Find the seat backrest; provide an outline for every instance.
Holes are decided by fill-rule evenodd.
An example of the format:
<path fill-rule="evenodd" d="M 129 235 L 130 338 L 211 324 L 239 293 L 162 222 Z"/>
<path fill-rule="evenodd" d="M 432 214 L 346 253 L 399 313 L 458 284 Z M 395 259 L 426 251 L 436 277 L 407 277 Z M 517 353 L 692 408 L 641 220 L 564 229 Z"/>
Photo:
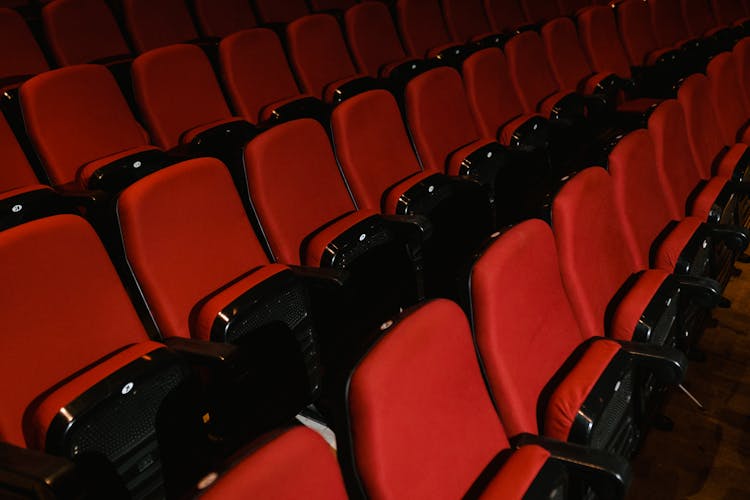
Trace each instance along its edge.
<path fill-rule="evenodd" d="M 236 32 L 257 26 L 255 15 L 247 0 L 194 0 L 194 7 L 199 28 L 203 36 L 208 37 L 222 38 Z"/>
<path fill-rule="evenodd" d="M 283 1 L 275 0 L 253 0 L 258 14 L 262 23 L 289 23 L 310 13 L 307 3 L 303 0 L 287 0 Z"/>
<path fill-rule="evenodd" d="M 593 73 L 579 41 L 575 25 L 571 19 L 566 17 L 562 17 L 549 22 L 542 27 L 541 33 L 550 67 L 560 88 L 572 90 L 577 89 L 582 82 Z"/>
<path fill-rule="evenodd" d="M 42 11 L 42 18 L 46 35 L 55 58 L 60 66 L 92 62 L 103 59 L 118 56 L 126 56 L 130 54 L 130 50 L 121 32 L 113 14 L 106 3 L 98 0 L 60 0 L 47 4 Z"/>
<path fill-rule="evenodd" d="M 750 116 L 744 105 L 743 90 L 739 84 L 739 76 L 732 53 L 725 52 L 716 56 L 710 61 L 706 73 L 708 77 L 712 104 L 717 115 L 725 144 L 734 144 L 737 140 L 738 132 L 745 124 Z"/>
<path fill-rule="evenodd" d="M 610 7 L 602 6 L 595 6 L 580 13 L 577 18 L 579 38 L 593 70 L 600 73 L 613 73 L 623 78 L 631 78 L 630 64 L 620 39 L 617 35 L 617 28 L 613 11 Z"/>
<path fill-rule="evenodd" d="M 233 108 L 239 114 L 249 121 L 255 123 L 259 122 L 263 108 L 275 102 L 298 95 L 300 91 L 295 80 L 283 49 L 277 36 L 272 30 L 264 28 L 255 28 L 230 35 L 221 41 L 219 48 L 222 78 Z"/>
<path fill-rule="evenodd" d="M 21 187 L 32 185 L 38 183 L 36 176 L 13 132 L 1 112 L 0 115 L 0 159 L 0 193 Z"/>
<path fill-rule="evenodd" d="M 172 44 L 191 41 L 198 39 L 198 33 L 193 22 L 192 17 L 184 0 L 123 0 L 123 4 L 125 23 L 136 51 L 142 53 L 152 49 Z"/>
<path fill-rule="evenodd" d="M 663 186 L 663 200 L 668 203 L 671 217 L 675 219 L 683 219 L 687 214 L 687 203 L 690 196 L 702 180 L 699 168 L 696 164 L 691 150 L 685 116 L 682 107 L 678 101 L 673 99 L 662 102 L 649 118 L 648 128 L 653 144 L 653 150 L 659 175 Z"/>
<path fill-rule="evenodd" d="M 181 136 L 186 132 L 197 127 L 221 120 L 231 118 L 231 114 L 209 60 L 202 49 L 194 45 L 178 44 L 152 50 L 137 57 L 132 66 L 133 85 L 135 96 L 146 126 L 154 143 L 165 150 L 173 148 L 181 143 Z"/>
<path fill-rule="evenodd" d="M 148 145 L 147 135 L 135 119 L 113 76 L 105 67 L 96 65 L 78 65 L 51 71 L 38 75 L 24 83 L 20 89 L 20 101 L 28 134 L 53 185 L 58 186 L 73 182 L 79 169 L 86 164 L 112 154 Z"/>
<path fill-rule="evenodd" d="M 659 47 L 658 46 L 651 18 L 651 11 L 648 3 L 641 0 L 626 0 L 616 6 L 618 31 L 631 66 L 641 66 L 646 65 L 648 55 Z"/>
<path fill-rule="evenodd" d="M 737 0 L 710 0 L 711 7 L 715 18 L 722 25 L 731 25 L 736 21 L 741 19 L 747 16 L 741 2 Z"/>
<path fill-rule="evenodd" d="M 433 169 L 441 172 L 445 171 L 447 160 L 450 154 L 459 148 L 476 140 L 481 137 L 471 114 L 461 76 L 454 68 L 440 67 L 421 74 L 414 78 L 407 84 L 405 92 L 405 103 L 407 122 L 421 162 L 425 170 Z"/>
<path fill-rule="evenodd" d="M 466 318 L 458 306 L 446 300 L 435 300 L 402 316 L 357 365 L 350 377 L 348 388 L 348 410 L 353 453 L 360 478 L 367 496 L 373 498 L 461 498 L 484 468 L 508 443 L 481 376 Z M 427 422 L 424 418 L 425 411 L 432 415 Z"/>
<path fill-rule="evenodd" d="M 301 247 L 306 237 L 329 222 L 355 209 L 337 165 L 328 136 L 318 121 L 310 119 L 300 119 L 275 126 L 256 137 L 247 145 L 245 152 L 245 164 L 251 200 L 276 261 L 288 264 L 300 264 Z"/>
<path fill-rule="evenodd" d="M 313 14 L 297 19 L 289 24 L 286 29 L 288 49 L 291 63 L 304 91 L 318 97 L 322 97 L 326 86 L 330 83 L 353 76 L 357 73 L 348 51 L 340 26 L 335 17 L 328 14 Z"/>
<path fill-rule="evenodd" d="M 708 2 L 691 0 L 681 0 L 681 5 L 684 22 L 690 36 L 695 38 L 704 36 L 708 31 L 716 26 L 716 22 Z"/>
<path fill-rule="evenodd" d="M 359 207 L 381 211 L 381 199 L 386 190 L 411 175 L 420 172 L 421 168 L 413 150 L 397 103 L 393 95 L 384 90 L 373 90 L 353 97 L 343 102 L 332 111 L 331 124 L 336 153 L 345 176 Z"/>
<path fill-rule="evenodd" d="M 458 43 L 468 42 L 474 37 L 491 33 L 492 31 L 484 11 L 482 0 L 442 0 L 441 3 L 447 28 L 453 40 Z"/>
<path fill-rule="evenodd" d="M 483 0 L 483 4 L 487 18 L 493 31 L 500 33 L 512 31 L 520 27 L 529 23 L 524 14 L 517 0 Z"/>
<path fill-rule="evenodd" d="M 735 143 L 725 143 L 718 119 L 711 101 L 710 85 L 707 77 L 702 74 L 695 74 L 688 77 L 681 85 L 678 91 L 678 99 L 683 109 L 690 146 L 692 156 L 702 178 L 707 179 L 711 177 L 713 162 L 723 148 Z"/>
<path fill-rule="evenodd" d="M 396 17 L 398 26 L 404 46 L 408 54 L 413 57 L 424 58 L 432 48 L 451 43 L 452 41 L 444 22 L 439 2 L 431 0 L 398 0 L 396 4 Z"/>
<path fill-rule="evenodd" d="M 511 38 L 505 45 L 505 52 L 512 81 L 526 112 L 531 113 L 535 112 L 539 103 L 545 98 L 557 92 L 559 88 L 549 64 L 542 39 L 536 32 L 526 31 Z"/>
<path fill-rule="evenodd" d="M 537 405 L 541 392 L 577 346 L 584 341 L 562 283 L 554 237 L 550 227 L 542 220 L 532 219 L 523 222 L 500 235 L 483 253 L 473 266 L 471 273 L 471 306 L 474 334 L 489 386 L 508 434 L 512 436 L 521 433 L 540 433 L 537 418 Z"/>
<path fill-rule="evenodd" d="M 496 138 L 500 127 L 515 118 L 523 114 L 524 110 L 511 80 L 505 56 L 499 48 L 489 48 L 474 53 L 465 60 L 462 67 L 463 80 L 469 105 L 481 134 L 484 138 Z"/>
<path fill-rule="evenodd" d="M 14 10 L 6 8 L 0 8 L 0 46 L 5 47 L 0 56 L 0 80 L 11 77 L 25 75 L 34 75 L 48 70 L 49 66 L 42 51 L 28 26 L 21 15 Z"/>
<path fill-rule="evenodd" d="M 543 23 L 560 16 L 557 3 L 549 0 L 520 0 L 521 6 L 525 14 L 527 20 L 532 23 Z"/>
<path fill-rule="evenodd" d="M 565 16 L 574 16 L 576 13 L 589 6 L 593 3 L 589 0 L 558 0 L 557 3 L 560 15 Z"/>
<path fill-rule="evenodd" d="M 736 43 L 732 51 L 732 57 L 735 63 L 735 67 L 744 105 L 745 109 L 750 109 L 750 88 L 747 86 L 750 85 L 750 40 L 746 37 Z"/>
<path fill-rule="evenodd" d="M 313 12 L 327 11 L 334 10 L 339 10 L 343 11 L 352 7 L 358 3 L 354 0 L 311 0 L 309 2 Z"/>
<path fill-rule="evenodd" d="M 631 252 L 624 235 L 616 208 L 613 183 L 608 173 L 600 167 L 591 167 L 582 171 L 565 184 L 555 197 L 552 208 L 552 225 L 555 236 L 564 286 L 582 331 L 586 337 L 605 335 L 605 317 L 608 305 L 616 293 L 636 269 L 635 257 Z"/>
<path fill-rule="evenodd" d="M 161 170 L 140 180 L 123 191 L 116 200 L 119 229 L 127 260 L 163 337 L 190 337 L 190 313 L 199 301 L 248 271 L 269 262 L 253 230 L 226 166 L 214 158 L 200 158 L 183 162 Z"/>
<path fill-rule="evenodd" d="M 686 41 L 690 36 L 682 15 L 680 0 L 651 0 L 648 2 L 651 12 L 651 19 L 656 40 L 660 47 L 669 47 L 682 41 Z"/>
<path fill-rule="evenodd" d="M 639 268 L 648 268 L 650 263 L 650 250 L 653 243 L 673 218 L 665 198 L 665 191 L 670 188 L 661 181 L 656 163 L 656 155 L 653 142 L 648 131 L 640 129 L 630 133 L 621 139 L 609 155 L 609 171 L 614 188 L 615 202 L 620 220 L 618 227 L 622 228 L 626 240 Z"/>
<path fill-rule="evenodd" d="M 379 1 L 365 1 L 347 10 L 344 17 L 346 35 L 353 59 L 360 71 L 372 77 L 378 77 L 380 71 L 385 65 L 396 62 L 405 58 L 406 54 L 400 40 L 392 17 L 386 5 Z"/>
<path fill-rule="evenodd" d="M 26 446 L 23 429 L 24 413 L 31 402 L 60 382 L 105 356 L 127 345 L 149 340 L 104 248 L 93 229 L 82 218 L 72 215 L 58 215 L 32 221 L 0 232 L 0 278 L 5 285 L 0 293 L 0 314 L 3 319 L 3 334 L 0 338 L 0 346 L 4 359 L 0 367 L 0 392 L 3 396 L 0 414 L 0 440 L 22 447 Z M 29 356 L 33 356 L 33 364 L 28 363 Z"/>

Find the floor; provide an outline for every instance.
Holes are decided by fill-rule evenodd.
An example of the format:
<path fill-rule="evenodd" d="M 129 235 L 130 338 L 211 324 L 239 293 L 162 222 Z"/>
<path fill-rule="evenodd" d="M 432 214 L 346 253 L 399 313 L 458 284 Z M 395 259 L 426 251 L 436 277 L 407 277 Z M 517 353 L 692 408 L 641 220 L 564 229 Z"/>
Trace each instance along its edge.
<path fill-rule="evenodd" d="M 628 499 L 750 499 L 750 264 L 737 264 L 743 272 L 728 284 L 725 295 L 733 301 L 732 308 L 713 312 L 714 324 L 707 328 L 698 344 L 707 354 L 706 362 L 690 364 L 685 385 L 706 408 L 702 411 L 680 391 L 673 391 L 667 399 L 663 413 L 675 421 L 674 430 L 669 432 L 652 430 L 633 462 L 633 480 Z"/>

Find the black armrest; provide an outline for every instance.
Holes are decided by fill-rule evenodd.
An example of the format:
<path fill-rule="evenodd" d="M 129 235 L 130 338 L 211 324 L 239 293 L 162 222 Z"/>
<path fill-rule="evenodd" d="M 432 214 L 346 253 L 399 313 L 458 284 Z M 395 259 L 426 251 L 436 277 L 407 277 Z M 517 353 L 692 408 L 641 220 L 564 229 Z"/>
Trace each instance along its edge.
<path fill-rule="evenodd" d="M 235 371 L 233 370 L 242 371 L 242 358 L 238 347 L 230 344 L 215 342 L 211 342 L 188 338 L 176 337 L 172 337 L 164 339 L 163 343 L 172 350 L 180 354 L 193 366 L 198 366 L 210 368 L 214 368 L 221 367 L 226 370 Z"/>
<path fill-rule="evenodd" d="M 164 151 L 154 149 L 133 154 L 116 160 L 96 170 L 91 176 L 86 187 L 92 190 L 99 190 L 111 193 L 116 193 L 145 176 L 162 168 L 174 162 Z"/>
<path fill-rule="evenodd" d="M 463 177 L 467 177 L 474 180 L 487 189 L 494 195 L 496 180 L 500 171 L 506 167 L 509 161 L 509 155 L 507 150 L 501 143 L 493 142 L 477 149 L 466 156 L 461 162 L 458 175 Z"/>
<path fill-rule="evenodd" d="M 232 122 L 222 124 L 204 131 L 195 136 L 191 142 L 191 146 L 200 153 L 216 155 L 221 153 L 230 148 L 241 148 L 254 137 L 258 134 L 258 129 L 247 121 L 239 119 Z"/>
<path fill-rule="evenodd" d="M 570 127 L 575 126 L 585 120 L 585 109 L 586 105 L 585 100 L 580 94 L 574 93 L 569 93 L 556 102 L 550 114 L 549 120 L 558 123 L 565 127 Z"/>
<path fill-rule="evenodd" d="M 723 242 L 733 251 L 737 253 L 743 253 L 747 248 L 750 241 L 750 230 L 740 226 L 724 224 L 704 224 L 711 236 Z"/>
<path fill-rule="evenodd" d="M 332 104 L 335 105 L 355 95 L 371 90 L 383 88 L 382 84 L 377 80 L 371 77 L 360 77 L 345 83 L 334 89 L 332 93 Z"/>
<path fill-rule="evenodd" d="M 330 107 L 321 100 L 311 96 L 300 98 L 277 107 L 272 110 L 266 124 L 273 125 L 301 118 L 312 118 L 322 123 L 326 123 L 330 114 Z"/>
<path fill-rule="evenodd" d="M 684 353 L 675 348 L 664 345 L 659 345 L 635 342 L 618 341 L 622 350 L 629 354 L 638 366 L 644 367 L 651 371 L 655 376 L 660 384 L 667 385 L 676 385 L 683 382 L 687 370 L 688 360 Z"/>
<path fill-rule="evenodd" d="M 0 200 L 0 231 L 29 221 L 61 213 L 74 213 L 78 204 L 70 203 L 59 192 L 46 188 L 40 188 Z"/>
<path fill-rule="evenodd" d="M 723 291 L 722 287 L 719 282 L 711 278 L 686 275 L 675 275 L 681 291 L 681 295 L 691 300 L 701 307 L 713 308 L 716 307 L 728 307 L 732 304 L 722 295 Z"/>
<path fill-rule="evenodd" d="M 630 466 L 624 458 L 604 451 L 529 434 L 522 434 L 512 438 L 512 444 L 515 449 L 528 445 L 537 445 L 543 447 L 551 454 L 551 458 L 559 462 L 566 467 L 571 477 L 581 480 L 598 494 L 598 498 L 607 499 L 619 499 L 623 498 L 630 484 L 631 478 Z"/>
<path fill-rule="evenodd" d="M 417 239 L 421 242 L 428 240 L 432 233 L 432 225 L 429 219 L 422 215 L 387 215 L 385 214 L 380 217 L 388 222 L 398 237 L 404 238 L 408 240 Z"/>
<path fill-rule="evenodd" d="M 290 265 L 288 266 L 295 275 L 303 280 L 308 286 L 330 288 L 339 288 L 345 286 L 350 274 L 349 271 L 330 268 L 324 268 L 305 266 Z"/>

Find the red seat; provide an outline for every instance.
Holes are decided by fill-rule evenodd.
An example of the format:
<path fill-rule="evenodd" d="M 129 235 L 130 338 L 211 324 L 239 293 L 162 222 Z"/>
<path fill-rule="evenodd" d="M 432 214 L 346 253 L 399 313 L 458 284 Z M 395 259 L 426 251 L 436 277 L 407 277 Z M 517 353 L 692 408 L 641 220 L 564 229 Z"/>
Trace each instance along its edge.
<path fill-rule="evenodd" d="M 685 23 L 682 15 L 680 0 L 654 0 L 649 2 L 651 13 L 651 20 L 656 40 L 660 47 L 680 47 L 692 38 Z"/>
<path fill-rule="evenodd" d="M 613 73 L 622 78 L 628 79 L 632 77 L 629 61 L 619 37 L 612 35 L 618 32 L 612 8 L 601 6 L 595 6 L 578 15 L 579 37 L 593 70 L 600 73 Z M 642 63 L 632 63 L 637 65 Z"/>
<path fill-rule="evenodd" d="M 428 0 L 398 0 L 396 4 L 396 17 L 402 41 L 409 56 L 419 58 L 444 58 L 463 53 L 463 49 L 452 40 L 445 24 L 439 2 Z"/>
<path fill-rule="evenodd" d="M 744 90 L 740 86 L 738 71 L 734 54 L 725 52 L 715 57 L 709 64 L 707 70 L 711 100 L 719 122 L 725 144 L 732 144 L 737 141 L 750 145 L 750 132 L 748 125 L 750 114 L 745 106 Z"/>
<path fill-rule="evenodd" d="M 493 31 L 499 33 L 504 33 L 513 32 L 526 25 L 531 23 L 525 16 L 517 0 L 483 0 L 483 4 L 487 18 Z"/>
<path fill-rule="evenodd" d="M 358 3 L 354 0 L 310 0 L 310 4 L 313 12 L 317 12 L 335 10 L 339 10 L 343 11 L 349 9 Z"/>
<path fill-rule="evenodd" d="M 750 19 L 741 2 L 737 0 L 711 0 L 710 2 L 714 16 L 719 23 L 726 26 L 740 25 L 748 22 Z"/>
<path fill-rule="evenodd" d="M 36 185 L 39 183 L 35 174 L 15 136 L 4 117 L 0 114 L 0 157 L 2 160 L 0 168 L 0 193 L 27 186 Z"/>
<path fill-rule="evenodd" d="M 521 6 L 525 14 L 526 19 L 531 23 L 542 24 L 561 15 L 557 2 L 553 2 L 548 0 L 520 0 Z"/>
<path fill-rule="evenodd" d="M 472 41 L 477 41 L 492 35 L 493 31 L 485 14 L 482 0 L 442 0 L 441 4 L 447 29 L 453 41 L 459 43 L 464 43 Z"/>
<path fill-rule="evenodd" d="M 4 86 L 10 83 L 10 79 L 20 80 L 48 70 L 49 66 L 43 53 L 22 16 L 14 10 L 6 8 L 0 8 L 0 46 L 8 48 L 12 47 L 12 50 L 4 50 L 0 59 L 0 84 Z"/>
<path fill-rule="evenodd" d="M 716 33 L 721 27 L 717 24 L 708 2 L 686 0 L 682 0 L 681 4 L 684 22 L 690 36 L 696 38 L 710 36 Z"/>
<path fill-rule="evenodd" d="M 586 0 L 558 0 L 557 2 L 560 14 L 560 15 L 565 16 L 569 16 L 573 17 L 583 10 L 593 4 L 593 2 Z"/>
<path fill-rule="evenodd" d="M 293 21 L 310 13 L 307 3 L 303 0 L 286 0 L 282 2 L 277 0 L 253 0 L 257 12 L 262 23 L 278 23 L 285 24 Z"/>
<path fill-rule="evenodd" d="M 199 28 L 204 37 L 222 38 L 238 31 L 255 27 L 257 23 L 254 12 L 247 0 L 194 0 L 194 7 Z"/>
<path fill-rule="evenodd" d="M 172 44 L 197 40 L 198 34 L 191 15 L 185 2 L 181 0 L 124 0 L 123 4 L 125 24 L 137 53 L 143 53 L 152 49 Z"/>

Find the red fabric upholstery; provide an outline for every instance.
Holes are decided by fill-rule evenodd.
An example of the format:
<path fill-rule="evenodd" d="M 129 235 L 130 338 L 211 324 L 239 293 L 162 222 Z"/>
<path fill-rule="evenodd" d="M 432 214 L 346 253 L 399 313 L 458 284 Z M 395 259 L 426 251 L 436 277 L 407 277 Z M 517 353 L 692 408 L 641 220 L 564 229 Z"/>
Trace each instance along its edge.
<path fill-rule="evenodd" d="M 408 55 L 415 57 L 427 57 L 430 50 L 437 47 L 443 47 L 453 43 L 445 25 L 439 2 L 431 0 L 397 0 L 396 5 L 396 17 L 401 36 Z"/>
<path fill-rule="evenodd" d="M 734 47 L 732 51 L 733 57 L 735 63 L 739 86 L 741 90 L 742 101 L 745 109 L 750 109 L 750 90 L 747 85 L 750 85 L 750 68 L 746 66 L 750 65 L 750 38 L 742 38 Z"/>
<path fill-rule="evenodd" d="M 686 217 L 680 221 L 670 232 L 661 243 L 657 250 L 653 267 L 665 270 L 669 272 L 674 272 L 680 256 L 683 252 L 687 244 L 699 229 L 705 218 L 702 220 L 696 217 Z"/>
<path fill-rule="evenodd" d="M 724 144 L 732 144 L 736 142 L 744 142 L 738 137 L 750 118 L 750 113 L 745 109 L 743 97 L 744 92 L 740 87 L 738 74 L 732 54 L 724 52 L 714 57 L 710 62 L 707 69 L 707 73 L 712 104 L 717 115 L 720 128 L 722 132 Z"/>
<path fill-rule="evenodd" d="M 198 24 L 203 35 L 209 37 L 222 38 L 238 31 L 255 27 L 257 23 L 255 16 L 249 2 L 242 0 L 194 0 L 194 7 Z"/>
<path fill-rule="evenodd" d="M 154 143 L 164 149 L 172 149 L 184 141 L 180 139 L 185 133 L 195 128 L 232 117 L 208 58 L 200 48 L 194 45 L 179 44 L 152 50 L 140 56 L 133 62 L 132 71 L 134 92 L 145 123 Z"/>
<path fill-rule="evenodd" d="M 548 113 L 538 109 L 542 101 L 560 90 L 548 62 L 543 41 L 537 33 L 532 31 L 526 31 L 514 37 L 506 43 L 505 48 L 511 79 L 526 113 L 533 113 L 538 111 L 548 117 Z"/>
<path fill-rule="evenodd" d="M 59 215 L 34 221 L 0 232 L 0 280 L 7 285 L 0 290 L 0 311 L 4 324 L 0 345 L 5 361 L 0 368 L 0 391 L 3 395 L 3 410 L 0 414 L 0 440 L 22 447 L 26 445 L 22 430 L 22 416 L 30 402 L 61 380 L 125 345 L 149 340 L 104 248 L 93 230 L 82 218 L 71 215 Z M 32 352 L 34 361 L 32 370 L 28 360 Z"/>
<path fill-rule="evenodd" d="M 583 339 L 562 284 L 554 238 L 548 225 L 534 218 L 512 228 L 497 239 L 474 265 L 471 274 L 472 309 L 476 341 L 490 388 L 508 434 L 512 436 L 523 432 L 539 433 L 536 410 L 540 392 Z"/>
<path fill-rule="evenodd" d="M 205 500 L 218 500 L 248 496 L 273 500 L 283 500 L 291 498 L 304 498 L 314 500 L 345 500 L 347 496 L 334 451 L 314 432 L 304 427 L 298 426 L 285 431 L 240 460 L 200 497 Z"/>
<path fill-rule="evenodd" d="M 421 74 L 413 79 L 407 84 L 405 94 L 405 103 L 407 120 L 417 151 L 425 169 L 436 169 L 444 171 L 448 157 L 455 150 L 474 141 L 480 137 L 469 108 L 465 91 L 459 73 L 452 68 L 440 67 Z"/>
<path fill-rule="evenodd" d="M 651 18 L 654 34 L 660 47 L 677 46 L 691 38 L 687 28 L 684 22 L 681 9 L 680 0 L 649 0 L 649 5 L 651 12 Z"/>
<path fill-rule="evenodd" d="M 722 155 L 716 172 L 717 176 L 731 179 L 738 164 L 743 155 L 744 155 L 749 147 L 745 144 L 739 143 L 733 145 L 727 149 L 725 154 Z"/>
<path fill-rule="evenodd" d="M 414 174 L 422 171 L 410 143 L 397 102 L 391 93 L 383 90 L 374 90 L 353 97 L 343 102 L 332 111 L 331 124 L 338 159 L 350 188 L 359 207 L 377 210 L 381 210 L 381 199 L 385 190 Z"/>
<path fill-rule="evenodd" d="M 681 0 L 681 6 L 684 21 L 689 34 L 693 37 L 698 37 L 707 36 L 713 30 L 717 28 L 717 24 L 708 2 L 689 0 Z"/>
<path fill-rule="evenodd" d="M 20 100 L 28 133 L 53 184 L 62 185 L 73 182 L 80 167 L 90 162 L 112 154 L 148 145 L 142 129 L 135 119 L 110 72 L 104 66 L 82 65 L 52 71 L 39 75 L 24 83 L 20 90 Z"/>
<path fill-rule="evenodd" d="M 476 37 L 481 35 L 490 34 L 492 31 L 484 11 L 482 0 L 442 0 L 441 3 L 446 25 L 453 41 L 460 43 L 465 43 Z"/>
<path fill-rule="evenodd" d="M 315 233 L 303 250 L 302 260 L 303 264 L 308 266 L 319 267 L 322 265 L 322 260 L 325 255 L 325 251 L 329 244 L 346 231 L 368 218 L 377 215 L 377 211 L 373 210 L 363 209 L 345 215 L 337 219 L 323 229 Z"/>
<path fill-rule="evenodd" d="M 588 63 L 579 41 L 575 25 L 570 18 L 558 18 L 544 25 L 541 32 L 550 68 L 560 88 L 572 90 L 578 89 L 583 82 L 592 75 L 592 70 Z"/>
<path fill-rule="evenodd" d="M 545 449 L 535 445 L 522 447 L 514 452 L 504 464 L 502 468 L 486 487 L 480 498 L 485 499 L 522 498 L 551 454 Z"/>
<path fill-rule="evenodd" d="M 347 10 L 344 17 L 346 34 L 353 59 L 361 73 L 374 77 L 378 77 L 385 66 L 405 60 L 406 56 L 388 8 L 384 3 L 377 1 L 365 1 Z"/>
<path fill-rule="evenodd" d="M 356 4 L 356 0 L 310 0 L 310 4 L 314 12 L 315 11 L 338 10 L 345 10 L 350 8 Z"/>
<path fill-rule="evenodd" d="M 669 275 L 668 271 L 649 269 L 639 275 L 637 280 L 618 304 L 613 316 L 609 334 L 612 338 L 628 341 L 632 340 L 633 333 L 646 308 L 662 284 Z"/>
<path fill-rule="evenodd" d="M 310 119 L 301 119 L 279 125 L 268 130 L 251 141 L 245 149 L 245 164 L 251 198 L 275 258 L 282 263 L 300 264 L 301 242 L 311 233 L 330 221 L 355 209 L 339 171 L 326 133 L 319 123 Z"/>
<path fill-rule="evenodd" d="M 62 409 L 96 384 L 137 359 L 148 355 L 154 351 L 164 347 L 162 344 L 150 341 L 144 341 L 133 345 L 96 364 L 92 367 L 74 377 L 44 396 L 34 410 L 28 414 L 28 419 L 24 424 L 24 433 L 27 446 L 33 449 L 45 450 L 46 438 L 49 427 L 53 420 Z"/>
<path fill-rule="evenodd" d="M 529 24 L 517 0 L 483 0 L 483 4 L 488 20 L 493 31 L 499 33 L 512 31 L 524 25 Z"/>
<path fill-rule="evenodd" d="M 388 190 L 382 204 L 382 211 L 387 214 L 395 214 L 397 210 L 400 197 L 413 186 L 435 174 L 437 172 L 429 170 L 413 174 L 395 185 Z"/>
<path fill-rule="evenodd" d="M 525 14 L 527 20 L 532 23 L 543 23 L 559 16 L 560 14 L 557 3 L 549 0 L 520 0 L 521 6 Z"/>
<path fill-rule="evenodd" d="M 247 120 L 254 123 L 260 121 L 261 109 L 273 103 L 299 96 L 300 92 L 286 58 L 284 51 L 276 34 L 271 29 L 257 28 L 233 34 L 222 40 L 219 47 L 222 77 L 234 109 Z"/>
<path fill-rule="evenodd" d="M 49 69 L 47 62 L 31 31 L 20 14 L 10 8 L 0 8 L 0 46 L 6 47 L 0 59 L 0 79 L 14 76 L 39 74 Z"/>
<path fill-rule="evenodd" d="M 333 16 L 326 14 L 314 14 L 298 19 L 287 26 L 287 39 L 290 59 L 304 91 L 322 98 L 327 85 L 356 76 L 357 72 L 352 62 L 338 23 Z"/>
<path fill-rule="evenodd" d="M 714 15 L 718 22 L 723 25 L 729 26 L 746 19 L 748 14 L 745 11 L 741 3 L 737 0 L 711 0 L 711 4 Z"/>
<path fill-rule="evenodd" d="M 551 396 L 545 413 L 544 426 L 544 434 L 552 438 L 563 441 L 567 440 L 573 423 L 581 407 L 598 380 L 620 348 L 618 343 L 603 339 L 590 344 L 580 359 L 555 389 Z"/>
<path fill-rule="evenodd" d="M 248 220 L 226 167 L 216 159 L 202 158 L 180 163 L 161 170 L 142 179 L 122 192 L 117 203 L 118 219 L 123 243 L 128 261 L 164 337 L 190 337 L 189 316 L 194 305 L 206 296 L 242 274 L 268 262 Z"/>
<path fill-rule="evenodd" d="M 630 62 L 619 37 L 613 36 L 618 32 L 613 11 L 609 6 L 593 6 L 579 14 L 577 19 L 579 38 L 593 70 L 600 73 L 613 73 L 623 78 L 631 78 Z"/>
<path fill-rule="evenodd" d="M 498 48 L 488 48 L 473 54 L 464 61 L 462 70 L 464 83 L 469 105 L 482 136 L 488 138 L 499 137 L 502 143 L 507 145 L 515 129 L 531 117 L 525 112 L 513 86 L 504 54 Z"/>
<path fill-rule="evenodd" d="M 708 218 L 709 214 L 719 195 L 724 188 L 727 182 L 727 179 L 722 177 L 716 177 L 709 180 L 702 188 L 693 201 L 692 207 L 690 207 L 690 213 L 694 216 L 704 221 Z"/>
<path fill-rule="evenodd" d="M 198 34 L 187 6 L 183 0 L 123 0 L 123 4 L 125 23 L 136 51 L 142 53 L 152 49 L 172 44 L 194 40 L 198 38 Z"/>
<path fill-rule="evenodd" d="M 617 215 L 613 182 L 605 170 L 597 166 L 583 170 L 564 185 L 553 201 L 552 220 L 564 285 L 582 330 L 587 337 L 603 335 L 605 310 L 614 295 L 637 269 L 634 256 L 630 251 Z"/>
<path fill-rule="evenodd" d="M 593 2 L 586 0 L 558 0 L 557 2 L 560 14 L 560 15 L 565 16 L 573 16 L 580 11 L 590 6 Z"/>
<path fill-rule="evenodd" d="M 353 448 L 359 473 L 368 496 L 374 498 L 459 498 L 466 492 L 482 470 L 508 443 L 481 376 L 466 318 L 458 306 L 446 300 L 435 300 L 404 316 L 371 350 L 352 373 L 349 386 L 349 407 Z"/>
<path fill-rule="evenodd" d="M 60 0 L 47 4 L 42 11 L 42 18 L 46 35 L 55 58 L 61 66 L 91 62 L 110 57 L 127 55 L 131 52 L 120 31 L 118 24 L 106 3 L 99 0 Z"/>
<path fill-rule="evenodd" d="M 287 0 L 283 1 L 275 0 L 254 0 L 255 7 L 262 23 L 289 23 L 310 13 L 309 9 L 305 0 Z"/>
<path fill-rule="evenodd" d="M 38 180 L 16 138 L 4 117 L 0 114 L 0 158 L 3 158 L 0 162 L 0 192 L 6 191 L 16 188 L 33 184 L 37 184 Z"/>
<path fill-rule="evenodd" d="M 640 66 L 648 64 L 649 57 L 659 48 L 651 21 L 651 10 L 648 3 L 641 0 L 625 0 L 617 5 L 617 23 L 621 39 L 631 65 Z"/>

